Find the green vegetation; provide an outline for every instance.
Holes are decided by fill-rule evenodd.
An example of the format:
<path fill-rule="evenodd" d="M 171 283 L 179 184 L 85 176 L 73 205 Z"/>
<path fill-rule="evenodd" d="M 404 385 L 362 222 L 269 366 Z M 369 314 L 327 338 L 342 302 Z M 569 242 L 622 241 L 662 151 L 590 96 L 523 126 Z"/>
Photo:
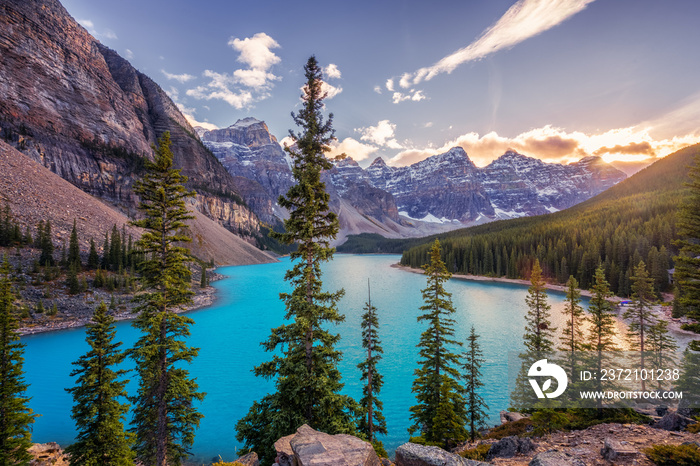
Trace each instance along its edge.
<path fill-rule="evenodd" d="M 649 459 L 655 464 L 659 466 L 695 466 L 700 464 L 700 447 L 694 443 L 687 445 L 655 445 L 643 451 Z"/>
<path fill-rule="evenodd" d="M 419 366 L 414 372 L 415 378 L 411 389 L 416 397 L 417 404 L 410 408 L 413 425 L 409 429 L 410 434 L 419 433 L 418 439 L 411 439 L 417 443 L 440 445 L 447 449 L 453 442 L 464 441 L 468 436 L 464 427 L 466 415 L 465 409 L 464 390 L 458 382 L 460 375 L 458 370 L 459 358 L 452 348 L 462 345 L 454 339 L 454 320 L 451 316 L 456 312 L 451 301 L 451 294 L 444 289 L 444 285 L 451 276 L 441 258 L 440 242 L 436 240 L 432 245 L 429 264 L 424 266 L 427 285 L 422 291 L 424 305 L 419 308 L 424 313 L 418 317 L 418 322 L 427 321 L 428 327 L 422 332 L 418 346 L 420 358 L 418 362 Z"/>
<path fill-rule="evenodd" d="M 276 391 L 253 404 L 246 416 L 237 422 L 237 438 L 261 455 L 261 463 L 271 463 L 275 455 L 273 445 L 278 438 L 292 433 L 305 422 L 315 429 L 331 434 L 344 433 L 355 434 L 359 406 L 353 399 L 340 393 L 343 386 L 337 365 L 342 355 L 335 347 L 339 339 L 328 327 L 345 319 L 336 306 L 344 291 L 328 292 L 322 289 L 321 264 L 331 259 L 335 250 L 328 245 L 339 230 L 337 216 L 329 210 L 329 196 L 320 178 L 322 170 L 330 169 L 332 165 L 324 154 L 330 150 L 329 145 L 333 139 L 332 113 L 325 120 L 323 113 L 325 94 L 322 90 L 322 70 L 313 55 L 304 66 L 306 82 L 303 88 L 301 110 L 292 116 L 300 132 L 289 131 L 294 143 L 286 149 L 293 161 L 292 173 L 296 182 L 278 202 L 291 213 L 285 223 L 286 233 L 273 233 L 272 237 L 285 244 L 298 244 L 297 249 L 291 255 L 293 266 L 284 277 L 292 286 L 293 292 L 279 294 L 286 306 L 286 316 L 291 322 L 274 329 L 263 345 L 270 352 L 277 351 L 273 359 L 256 367 L 256 375 L 275 380 Z"/>
<path fill-rule="evenodd" d="M 378 335 L 378 326 L 377 309 L 372 305 L 368 280 L 368 299 L 365 305 L 361 323 L 362 331 L 362 345 L 367 352 L 366 358 L 356 366 L 361 370 L 361 380 L 365 381 L 363 388 L 363 396 L 360 402 L 362 412 L 357 431 L 366 435 L 368 441 L 374 445 L 376 449 L 384 450 L 382 442 L 376 440 L 375 434 L 387 434 L 386 421 L 382 413 L 383 403 L 377 398 L 383 384 L 383 379 L 376 366 L 382 357 L 383 351 Z"/>
<path fill-rule="evenodd" d="M 486 457 L 492 445 L 490 444 L 481 444 L 474 448 L 465 450 L 459 453 L 459 455 L 466 459 L 477 461 L 486 461 Z"/>
<path fill-rule="evenodd" d="M 676 213 L 685 195 L 683 181 L 688 179 L 688 167 L 694 155 L 700 152 L 700 146 L 694 145 L 664 158 L 601 194 L 569 209 L 549 215 L 495 222 L 439 235 L 443 250 L 442 257 L 452 273 L 500 276 L 511 278 L 527 278 L 535 259 L 539 259 L 545 278 L 563 284 L 572 274 L 583 289 L 590 288 L 598 265 L 602 264 L 605 276 L 613 292 L 624 297 L 631 294 L 631 277 L 637 264 L 644 259 L 653 280 L 655 292 L 670 290 L 667 271 L 671 266 L 671 257 L 675 248 L 673 241 L 676 234 Z M 434 236 L 421 239 L 422 245 L 409 248 L 411 241 L 385 240 L 380 242 L 383 252 L 404 250 L 401 264 L 419 268 L 427 259 Z M 694 207 L 696 214 L 700 208 Z"/>
<path fill-rule="evenodd" d="M 185 199 L 193 194 L 182 186 L 187 181 L 173 165 L 169 133 L 165 132 L 155 150 L 154 162 L 145 161 L 146 171 L 142 179 L 135 183 L 134 192 L 142 198 L 139 207 L 145 218 L 131 223 L 145 230 L 137 244 L 146 258 L 140 266 L 142 292 L 136 296 L 140 304 L 136 310 L 142 312 L 134 321 L 134 327 L 141 331 L 141 336 L 130 353 L 136 364 L 139 377 L 139 388 L 134 400 L 133 416 L 135 439 L 134 449 L 139 460 L 146 464 L 161 466 L 181 464 L 194 440 L 194 429 L 198 426 L 202 415 L 195 409 L 194 402 L 204 398 L 204 394 L 197 391 L 198 387 L 182 363 L 191 363 L 198 353 L 198 349 L 187 346 L 185 340 L 190 334 L 189 326 L 193 324 L 192 319 L 176 313 L 177 307 L 190 303 L 193 293 L 190 288 L 189 251 L 178 245 L 192 240 L 181 232 L 186 220 L 192 218 L 185 205 Z M 110 251 L 111 261 L 118 261 L 122 247 L 115 247 Z"/>
<path fill-rule="evenodd" d="M 70 456 L 70 465 L 128 466 L 133 464 L 134 454 L 131 448 L 132 436 L 124 431 L 124 421 L 129 405 L 125 403 L 120 403 L 118 399 L 127 397 L 125 387 L 128 380 L 119 380 L 127 371 L 112 369 L 123 361 L 126 354 L 118 350 L 121 343 L 113 343 L 116 333 L 114 318 L 108 315 L 106 305 L 102 302 L 96 309 L 91 322 L 87 324 L 86 341 L 92 349 L 73 363 L 75 367 L 70 376 L 77 377 L 76 386 L 66 390 L 73 395 L 74 403 L 72 413 L 78 432 L 77 441 L 66 449 Z"/>
<path fill-rule="evenodd" d="M 554 348 L 554 333 L 556 329 L 551 327 L 550 315 L 551 307 L 547 300 L 546 284 L 542 275 L 542 271 L 538 260 L 536 259 L 531 272 L 531 285 L 528 289 L 528 294 L 526 298 L 526 303 L 529 309 L 525 318 L 526 324 L 524 339 L 527 351 L 536 352 L 551 352 Z"/>
<path fill-rule="evenodd" d="M 678 239 L 675 244 L 679 247 L 679 254 L 674 257 L 676 264 L 676 272 L 674 277 L 676 284 L 676 314 L 685 314 L 697 321 L 700 321 L 700 152 L 695 157 L 695 162 L 689 171 L 690 180 L 687 184 L 688 193 L 684 200 L 678 213 Z M 700 351 L 700 340 L 692 341 L 689 347 L 694 351 Z"/>
<path fill-rule="evenodd" d="M 467 339 L 467 350 L 464 355 L 463 377 L 465 381 L 466 418 L 469 425 L 469 436 L 472 443 L 477 435 L 477 429 L 484 427 L 487 417 L 485 410 L 489 408 L 483 398 L 477 391 L 485 385 L 481 381 L 481 368 L 485 360 L 478 341 L 479 336 L 472 325 L 469 337 Z"/>
<path fill-rule="evenodd" d="M 31 425 L 34 421 L 35 416 L 28 406 L 29 400 L 25 395 L 28 385 L 24 380 L 23 365 L 24 344 L 20 343 L 17 331 L 19 325 L 16 316 L 15 300 L 10 275 L 10 266 L 6 256 L 4 256 L 0 272 L 0 464 L 8 465 L 13 464 L 28 464 L 30 456 L 27 450 L 32 446 L 31 437 Z"/>

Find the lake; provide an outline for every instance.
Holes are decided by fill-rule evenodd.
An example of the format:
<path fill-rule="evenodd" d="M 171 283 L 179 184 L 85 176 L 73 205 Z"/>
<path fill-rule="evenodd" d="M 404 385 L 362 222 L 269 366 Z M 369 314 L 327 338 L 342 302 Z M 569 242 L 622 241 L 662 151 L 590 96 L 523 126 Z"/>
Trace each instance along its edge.
<path fill-rule="evenodd" d="M 233 461 L 241 445 L 235 439 L 235 422 L 245 415 L 251 404 L 273 389 L 273 384 L 252 374 L 252 367 L 270 358 L 259 343 L 268 337 L 270 329 L 283 323 L 284 308 L 278 293 L 289 289 L 282 278 L 291 264 L 287 258 L 278 263 L 247 266 L 225 267 L 217 270 L 228 277 L 213 284 L 218 290 L 218 299 L 214 305 L 187 314 L 195 320 L 189 344 L 202 348 L 190 370 L 207 396 L 199 409 L 205 416 L 198 430 L 193 450 L 195 460 L 203 465 L 219 454 L 224 460 Z M 423 276 L 391 267 L 401 259 L 398 255 L 337 255 L 332 263 L 324 265 L 324 289 L 329 290 L 346 289 L 339 306 L 347 319 L 336 328 L 342 337 L 339 347 L 344 353 L 341 369 L 346 392 L 359 400 L 361 392 L 360 372 L 355 366 L 363 357 L 360 325 L 363 306 L 367 298 L 367 279 L 371 282 L 372 302 L 377 309 L 384 357 L 378 368 L 384 377 L 384 386 L 381 393 L 389 435 L 381 439 L 389 453 L 408 440 L 409 409 L 415 402 L 411 389 L 417 358 L 417 344 L 424 325 L 415 321 L 422 303 L 421 290 L 427 284 Z M 490 424 L 498 423 L 499 411 L 508 408 L 507 352 L 521 350 L 524 325 L 526 286 L 499 283 L 452 280 L 445 286 L 451 294 L 456 310 L 456 337 L 465 341 L 472 324 L 481 337 L 480 342 L 487 361 L 483 368 L 483 396 L 489 406 Z M 71 363 L 87 351 L 84 328 L 80 328 L 22 337 L 26 345 L 25 368 L 32 410 L 41 415 L 34 424 L 33 442 L 55 441 L 64 446 L 73 442 L 75 431 L 70 414 L 73 399 L 63 388 L 73 386 Z M 137 339 L 137 333 L 128 322 L 118 322 L 118 337 L 127 347 Z M 564 301 L 564 294 L 549 292 L 553 321 L 557 324 Z M 136 383 L 130 383 L 129 392 L 135 392 Z"/>

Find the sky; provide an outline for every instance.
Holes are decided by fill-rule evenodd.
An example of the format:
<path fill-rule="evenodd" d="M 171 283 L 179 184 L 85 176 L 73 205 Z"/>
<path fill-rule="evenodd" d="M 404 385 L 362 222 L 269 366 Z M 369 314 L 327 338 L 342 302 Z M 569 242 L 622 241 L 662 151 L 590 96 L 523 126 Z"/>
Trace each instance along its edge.
<path fill-rule="evenodd" d="M 461 145 L 477 166 L 485 166 L 509 149 L 550 162 L 569 163 L 594 154 L 630 172 L 687 145 L 700 142 L 700 27 L 700 3 L 696 0 L 582 0 L 339 1 L 138 0 L 62 0 L 68 12 L 101 42 L 118 52 L 167 91 L 193 125 L 222 129 L 249 115 L 265 122 L 282 143 L 294 124 L 290 113 L 299 110 L 304 63 L 313 54 L 324 68 L 327 111 L 333 113 L 337 140 L 331 155 L 346 153 L 365 167 L 378 156 L 395 166 L 407 165 Z"/>

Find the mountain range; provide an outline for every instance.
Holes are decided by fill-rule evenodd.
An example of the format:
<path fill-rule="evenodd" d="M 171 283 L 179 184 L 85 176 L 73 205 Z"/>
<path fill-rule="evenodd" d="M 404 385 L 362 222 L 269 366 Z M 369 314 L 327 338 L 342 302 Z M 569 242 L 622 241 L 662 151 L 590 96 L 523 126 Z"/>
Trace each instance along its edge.
<path fill-rule="evenodd" d="M 365 169 L 350 157 L 333 159 L 333 168 L 325 173 L 323 178 L 331 195 L 331 208 L 339 214 L 341 226 L 341 240 L 345 235 L 366 232 L 378 233 L 388 237 L 419 236 L 504 219 L 536 215 L 563 210 L 596 195 L 626 178 L 625 174 L 597 157 L 587 157 L 568 165 L 549 163 L 511 151 L 505 153 L 484 168 L 476 167 L 462 147 L 454 147 L 445 153 L 433 156 L 409 166 L 392 167 L 379 156 Z M 261 218 L 272 224 L 285 216 L 275 200 L 287 191 L 293 182 L 289 157 L 262 121 L 247 117 L 224 129 L 213 130 L 195 129 L 203 142 L 232 174 L 245 178 L 249 182 L 239 184 L 243 198 Z"/>

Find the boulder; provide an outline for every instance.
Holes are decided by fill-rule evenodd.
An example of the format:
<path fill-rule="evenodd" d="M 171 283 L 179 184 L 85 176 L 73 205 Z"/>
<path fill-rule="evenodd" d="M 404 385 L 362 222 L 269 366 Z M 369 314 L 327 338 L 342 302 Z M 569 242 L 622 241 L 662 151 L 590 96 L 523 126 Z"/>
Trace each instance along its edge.
<path fill-rule="evenodd" d="M 29 463 L 32 466 L 68 466 L 69 464 L 68 455 L 65 454 L 57 442 L 50 442 L 43 444 L 33 444 L 28 451 L 33 458 Z"/>
<path fill-rule="evenodd" d="M 693 424 L 695 421 L 686 417 L 681 415 L 674 411 L 668 411 L 658 422 L 654 423 L 653 427 L 658 429 L 670 431 L 680 431 L 686 428 L 689 424 Z"/>
<path fill-rule="evenodd" d="M 513 422 L 517 421 L 526 417 L 528 417 L 518 412 L 504 411 L 500 411 L 500 418 L 501 424 L 504 424 L 508 422 Z"/>
<path fill-rule="evenodd" d="M 397 466 L 486 466 L 486 463 L 472 460 L 468 460 L 458 455 L 446 451 L 436 446 L 427 446 L 411 443 L 405 443 L 397 448 L 395 462 Z"/>
<path fill-rule="evenodd" d="M 259 466 L 260 464 L 258 456 L 256 452 L 251 452 L 237 459 L 236 459 L 234 463 L 239 463 L 243 466 Z"/>
<path fill-rule="evenodd" d="M 487 460 L 490 460 L 494 458 L 511 458 L 518 454 L 526 454 L 534 450 L 535 446 L 530 438 L 520 438 L 517 436 L 510 436 L 502 439 L 492 445 L 487 454 Z"/>
<path fill-rule="evenodd" d="M 606 438 L 604 440 L 604 447 L 601 451 L 601 454 L 604 459 L 611 462 L 619 462 L 635 458 L 639 455 L 639 452 L 626 442 L 623 443 L 613 438 Z"/>
<path fill-rule="evenodd" d="M 550 450 L 545 452 L 539 453 L 531 460 L 528 466 L 586 466 L 586 463 L 570 454 L 556 450 Z"/>
<path fill-rule="evenodd" d="M 277 454 L 276 463 L 280 466 L 381 466 L 381 463 L 371 444 L 353 436 L 343 434 L 331 435 L 317 431 L 305 424 L 299 428 L 295 434 L 280 439 L 274 444 Z"/>

